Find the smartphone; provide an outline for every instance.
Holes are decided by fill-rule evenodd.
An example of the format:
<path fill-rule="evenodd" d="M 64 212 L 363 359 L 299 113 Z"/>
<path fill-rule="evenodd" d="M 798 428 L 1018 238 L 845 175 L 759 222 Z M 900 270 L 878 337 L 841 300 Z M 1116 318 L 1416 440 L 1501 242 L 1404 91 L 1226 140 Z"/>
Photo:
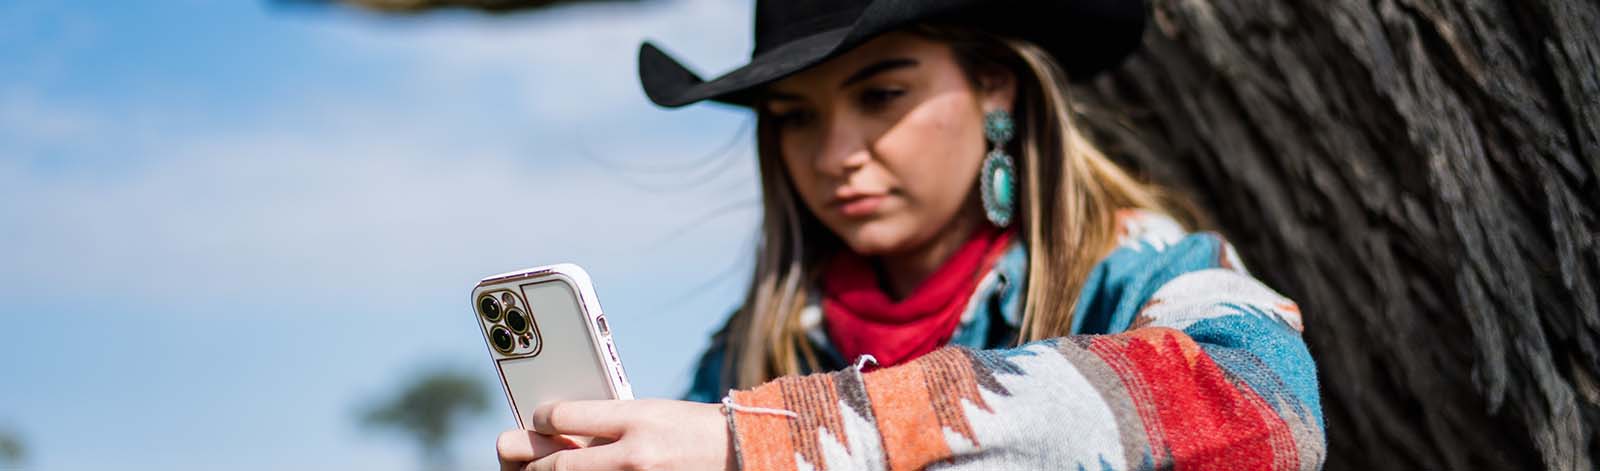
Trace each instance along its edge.
<path fill-rule="evenodd" d="M 473 310 L 517 423 L 525 430 L 532 430 L 532 411 L 541 404 L 554 401 L 604 399 L 632 399 L 633 395 L 612 339 L 610 328 L 599 304 L 589 277 L 583 269 L 574 264 L 557 264 L 486 277 L 471 291 Z"/>

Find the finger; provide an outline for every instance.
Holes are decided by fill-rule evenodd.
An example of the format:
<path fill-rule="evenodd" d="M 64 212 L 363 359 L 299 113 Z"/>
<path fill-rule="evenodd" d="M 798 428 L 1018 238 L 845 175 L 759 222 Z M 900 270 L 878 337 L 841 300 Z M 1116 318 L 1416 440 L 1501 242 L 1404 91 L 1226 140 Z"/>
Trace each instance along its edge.
<path fill-rule="evenodd" d="M 612 445 L 578 449 L 573 449 L 558 451 L 533 462 L 524 467 L 524 471 L 570 471 L 613 470 L 631 468 L 629 464 L 631 457 L 623 452 L 622 447 Z"/>
<path fill-rule="evenodd" d="M 504 432 L 498 437 L 496 446 L 499 459 L 502 464 L 502 469 L 518 469 L 526 463 L 533 461 L 560 450 L 579 447 L 570 438 L 563 436 L 548 436 L 529 431 L 518 429 Z"/>
<path fill-rule="evenodd" d="M 550 434 L 561 434 L 608 438 L 619 438 L 627 427 L 631 417 L 626 413 L 629 401 L 615 400 L 588 400 L 555 402 L 540 405 L 533 413 L 533 425 L 538 432 Z"/>

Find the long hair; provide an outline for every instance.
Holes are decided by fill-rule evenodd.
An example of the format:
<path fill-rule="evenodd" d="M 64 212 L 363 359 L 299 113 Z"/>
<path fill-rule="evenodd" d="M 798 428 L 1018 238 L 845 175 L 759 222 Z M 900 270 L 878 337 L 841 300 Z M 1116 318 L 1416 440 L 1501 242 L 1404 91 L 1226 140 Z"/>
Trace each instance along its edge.
<path fill-rule="evenodd" d="M 1117 210 L 1138 208 L 1168 214 L 1189 227 L 1196 222 L 1192 207 L 1154 186 L 1139 181 L 1110 160 L 1075 128 L 1064 72 L 1052 56 L 1031 42 L 996 36 L 968 28 L 919 24 L 908 31 L 949 45 L 970 84 L 977 84 L 981 71 L 1002 66 L 1016 76 L 1016 137 L 1011 154 L 1019 156 L 1019 204 L 1014 223 L 1020 226 L 1019 236 L 1029 250 L 1024 308 L 1018 343 L 1069 334 L 1078 294 L 1090 270 L 1115 246 Z M 753 276 L 743 306 L 735 313 L 725 334 L 728 347 L 723 373 L 736 388 L 748 388 L 782 376 L 818 370 L 818 360 L 799 321 L 810 286 L 818 280 L 820 262 L 835 251 L 849 249 L 801 203 L 782 162 L 772 119 L 757 111 L 757 146 L 764 213 Z"/>

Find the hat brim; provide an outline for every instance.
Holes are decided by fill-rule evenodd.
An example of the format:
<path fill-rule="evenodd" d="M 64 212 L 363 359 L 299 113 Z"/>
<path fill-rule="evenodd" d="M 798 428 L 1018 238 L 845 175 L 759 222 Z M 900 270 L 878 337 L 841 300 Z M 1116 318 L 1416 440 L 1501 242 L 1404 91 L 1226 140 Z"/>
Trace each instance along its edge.
<path fill-rule="evenodd" d="M 851 25 L 802 37 L 760 54 L 748 63 L 707 81 L 649 41 L 642 43 L 638 54 L 640 82 L 650 100 L 662 107 L 679 107 L 706 100 L 747 107 L 753 105 L 760 85 L 784 78 L 847 51 L 876 36 L 920 21 L 944 19 L 1031 41 L 1053 54 L 1072 79 L 1079 82 L 1121 62 L 1141 41 L 1146 15 L 1143 0 L 943 0 L 937 1 L 881 0 L 873 2 Z"/>
<path fill-rule="evenodd" d="M 647 96 L 659 106 L 678 107 L 708 99 L 739 105 L 749 105 L 752 88 L 781 78 L 820 62 L 833 55 L 849 32 L 843 28 L 816 34 L 788 43 L 761 57 L 712 80 L 706 82 L 649 41 L 642 45 L 639 52 L 640 77 Z"/>

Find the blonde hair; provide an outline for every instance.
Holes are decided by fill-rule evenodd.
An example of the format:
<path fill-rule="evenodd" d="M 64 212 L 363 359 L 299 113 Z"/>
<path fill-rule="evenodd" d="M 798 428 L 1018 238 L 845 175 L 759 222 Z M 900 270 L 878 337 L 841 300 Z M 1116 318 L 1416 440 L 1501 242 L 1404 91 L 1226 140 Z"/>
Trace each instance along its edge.
<path fill-rule="evenodd" d="M 1110 160 L 1075 127 L 1064 72 L 1051 55 L 1030 42 L 996 36 L 966 28 L 919 24 L 908 31 L 949 44 L 972 84 L 986 67 L 1004 67 L 1014 72 L 1017 82 L 1015 155 L 1019 178 L 1018 234 L 1029 249 L 1024 308 L 1018 343 L 1069 334 L 1078 294 L 1088 273 L 1115 246 L 1117 210 L 1137 208 L 1169 214 L 1190 227 L 1196 222 L 1192 207 L 1154 186 L 1139 181 Z M 749 388 L 775 378 L 818 369 L 818 359 L 800 323 L 799 311 L 807 304 L 808 287 L 818 280 L 820 260 L 837 250 L 846 250 L 840 240 L 802 206 L 779 156 L 775 129 L 767 116 L 757 116 L 757 142 L 764 214 L 753 277 L 744 304 L 734 315 L 725 334 L 728 348 L 722 373 L 737 388 Z"/>

